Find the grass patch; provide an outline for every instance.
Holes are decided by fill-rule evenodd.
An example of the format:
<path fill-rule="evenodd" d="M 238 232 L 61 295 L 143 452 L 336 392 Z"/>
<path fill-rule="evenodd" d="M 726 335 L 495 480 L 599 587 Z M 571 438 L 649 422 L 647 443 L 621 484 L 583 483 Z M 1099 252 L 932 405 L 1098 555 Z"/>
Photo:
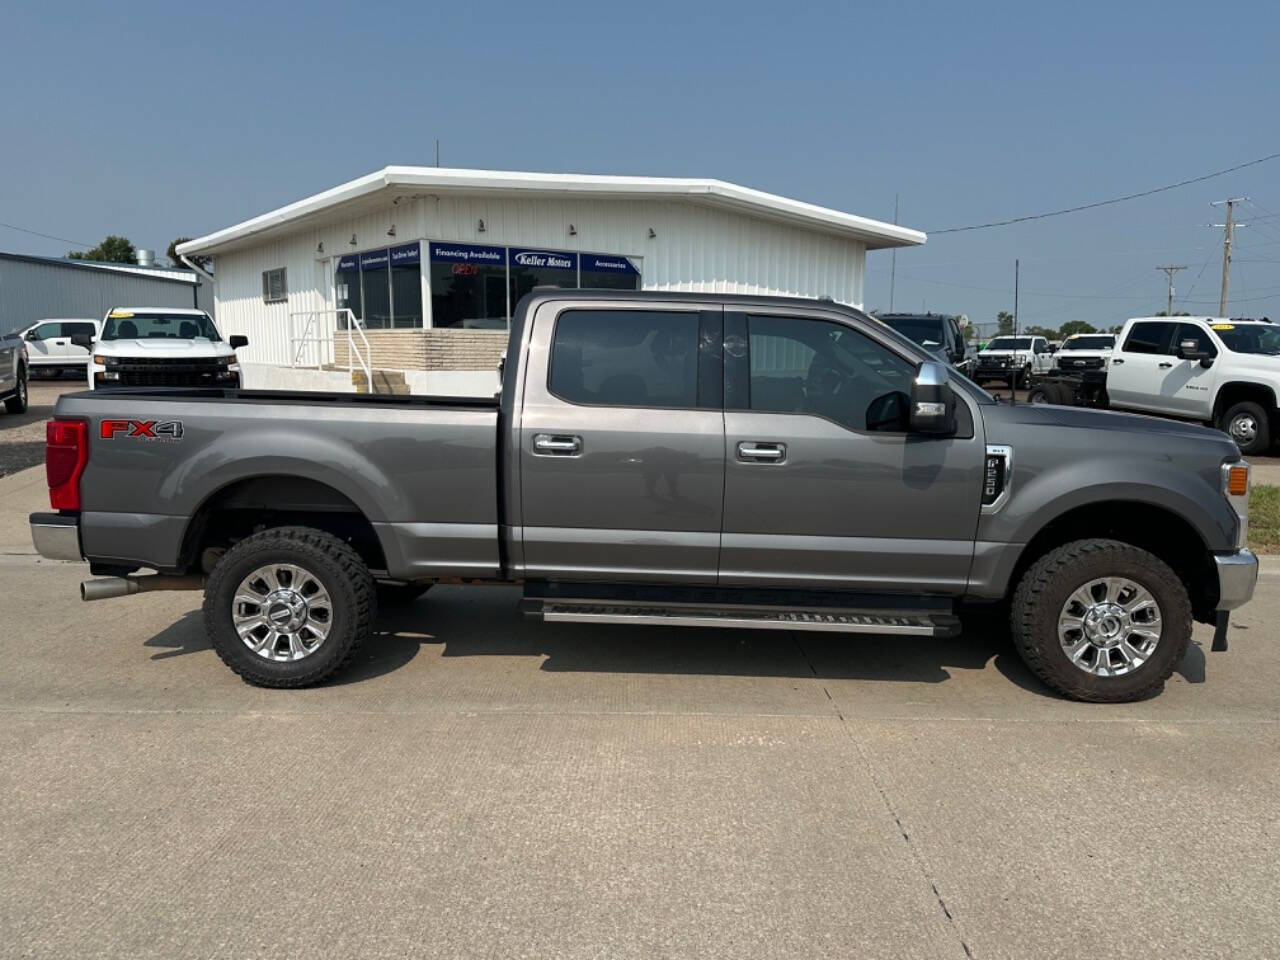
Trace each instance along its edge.
<path fill-rule="evenodd" d="M 1249 509 L 1249 526 L 1248 537 L 1249 547 L 1257 553 L 1268 554 L 1280 554 L 1280 486 L 1268 485 L 1254 485 L 1251 490 Z"/>

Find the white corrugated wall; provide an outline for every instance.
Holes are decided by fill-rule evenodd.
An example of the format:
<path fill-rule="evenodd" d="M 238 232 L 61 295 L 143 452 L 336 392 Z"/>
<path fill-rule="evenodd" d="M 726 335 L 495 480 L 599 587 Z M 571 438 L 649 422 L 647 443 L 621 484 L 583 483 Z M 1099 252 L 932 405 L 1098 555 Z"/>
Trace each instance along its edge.
<path fill-rule="evenodd" d="M 224 334 L 245 333 L 251 341 L 243 356 L 250 362 L 290 363 L 289 314 L 331 308 L 333 260 L 339 256 L 420 239 L 534 247 L 630 256 L 639 260 L 643 289 L 721 293 L 745 293 L 824 297 L 861 307 L 866 248 L 859 242 L 701 205 L 695 201 L 669 202 L 472 196 L 410 199 L 361 215 L 215 256 L 217 317 Z M 288 303 L 266 304 L 262 298 L 262 272 L 287 267 Z M 396 237 L 386 236 L 394 223 Z"/>

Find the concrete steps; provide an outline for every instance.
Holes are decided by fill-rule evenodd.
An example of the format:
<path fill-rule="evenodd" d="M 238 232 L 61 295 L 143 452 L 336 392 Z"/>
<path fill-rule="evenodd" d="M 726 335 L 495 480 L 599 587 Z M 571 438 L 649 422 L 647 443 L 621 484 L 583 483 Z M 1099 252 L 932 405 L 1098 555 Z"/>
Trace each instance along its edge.
<path fill-rule="evenodd" d="M 352 373 L 352 382 L 356 387 L 356 393 L 371 393 L 383 395 L 410 395 L 410 390 L 403 372 L 390 370 L 372 369 L 372 384 L 362 370 L 357 370 Z"/>

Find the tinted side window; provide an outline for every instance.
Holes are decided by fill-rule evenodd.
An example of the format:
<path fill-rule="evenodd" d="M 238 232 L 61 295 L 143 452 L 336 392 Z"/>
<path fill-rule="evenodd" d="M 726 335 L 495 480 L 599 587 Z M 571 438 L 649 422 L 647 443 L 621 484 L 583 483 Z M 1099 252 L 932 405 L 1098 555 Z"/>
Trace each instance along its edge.
<path fill-rule="evenodd" d="M 61 326 L 61 336 L 70 337 L 77 334 L 86 334 L 90 336 L 96 336 L 96 327 L 93 323 L 83 322 L 64 322 Z"/>
<path fill-rule="evenodd" d="M 51 322 L 40 323 L 34 330 L 35 339 L 40 341 L 54 338 L 60 336 L 60 324 Z"/>
<path fill-rule="evenodd" d="M 1178 332 L 1170 352 L 1176 355 L 1178 346 L 1184 341 L 1191 340 L 1196 342 L 1198 351 L 1202 351 L 1211 357 L 1217 357 L 1218 349 L 1207 332 L 1195 324 L 1182 323 L 1178 325 Z"/>
<path fill-rule="evenodd" d="M 571 310 L 559 315 L 552 344 L 549 390 L 568 402 L 593 405 L 692 408 L 697 406 L 699 314 L 690 312 L 600 310 Z"/>
<path fill-rule="evenodd" d="M 1122 348 L 1124 352 L 1148 354 L 1168 354 L 1173 331 L 1176 325 L 1168 322 L 1145 322 L 1134 324 Z"/>
<path fill-rule="evenodd" d="M 748 322 L 750 365 L 750 409 L 759 411 L 807 413 L 825 417 L 854 430 L 867 430 L 867 412 L 873 401 L 891 394 L 902 394 L 903 409 L 916 366 L 859 332 L 835 322 L 808 318 L 749 315 Z"/>

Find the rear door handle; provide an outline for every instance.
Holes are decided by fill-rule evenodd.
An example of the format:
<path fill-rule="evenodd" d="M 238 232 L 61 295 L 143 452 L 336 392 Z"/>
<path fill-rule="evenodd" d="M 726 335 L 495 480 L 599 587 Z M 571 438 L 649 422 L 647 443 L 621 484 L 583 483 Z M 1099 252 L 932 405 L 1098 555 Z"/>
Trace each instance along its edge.
<path fill-rule="evenodd" d="M 1170 362 L 1159 362 L 1158 367 L 1163 369 L 1170 368 L 1174 365 Z"/>
<path fill-rule="evenodd" d="M 534 453 L 538 455 L 549 456 L 574 456 L 581 452 L 582 442 L 580 437 L 572 435 L 562 435 L 536 434 L 533 441 Z"/>
<path fill-rule="evenodd" d="M 772 442 L 746 441 L 737 444 L 737 456 L 739 461 L 746 462 L 771 463 L 781 463 L 785 460 L 786 449 L 784 444 Z"/>

